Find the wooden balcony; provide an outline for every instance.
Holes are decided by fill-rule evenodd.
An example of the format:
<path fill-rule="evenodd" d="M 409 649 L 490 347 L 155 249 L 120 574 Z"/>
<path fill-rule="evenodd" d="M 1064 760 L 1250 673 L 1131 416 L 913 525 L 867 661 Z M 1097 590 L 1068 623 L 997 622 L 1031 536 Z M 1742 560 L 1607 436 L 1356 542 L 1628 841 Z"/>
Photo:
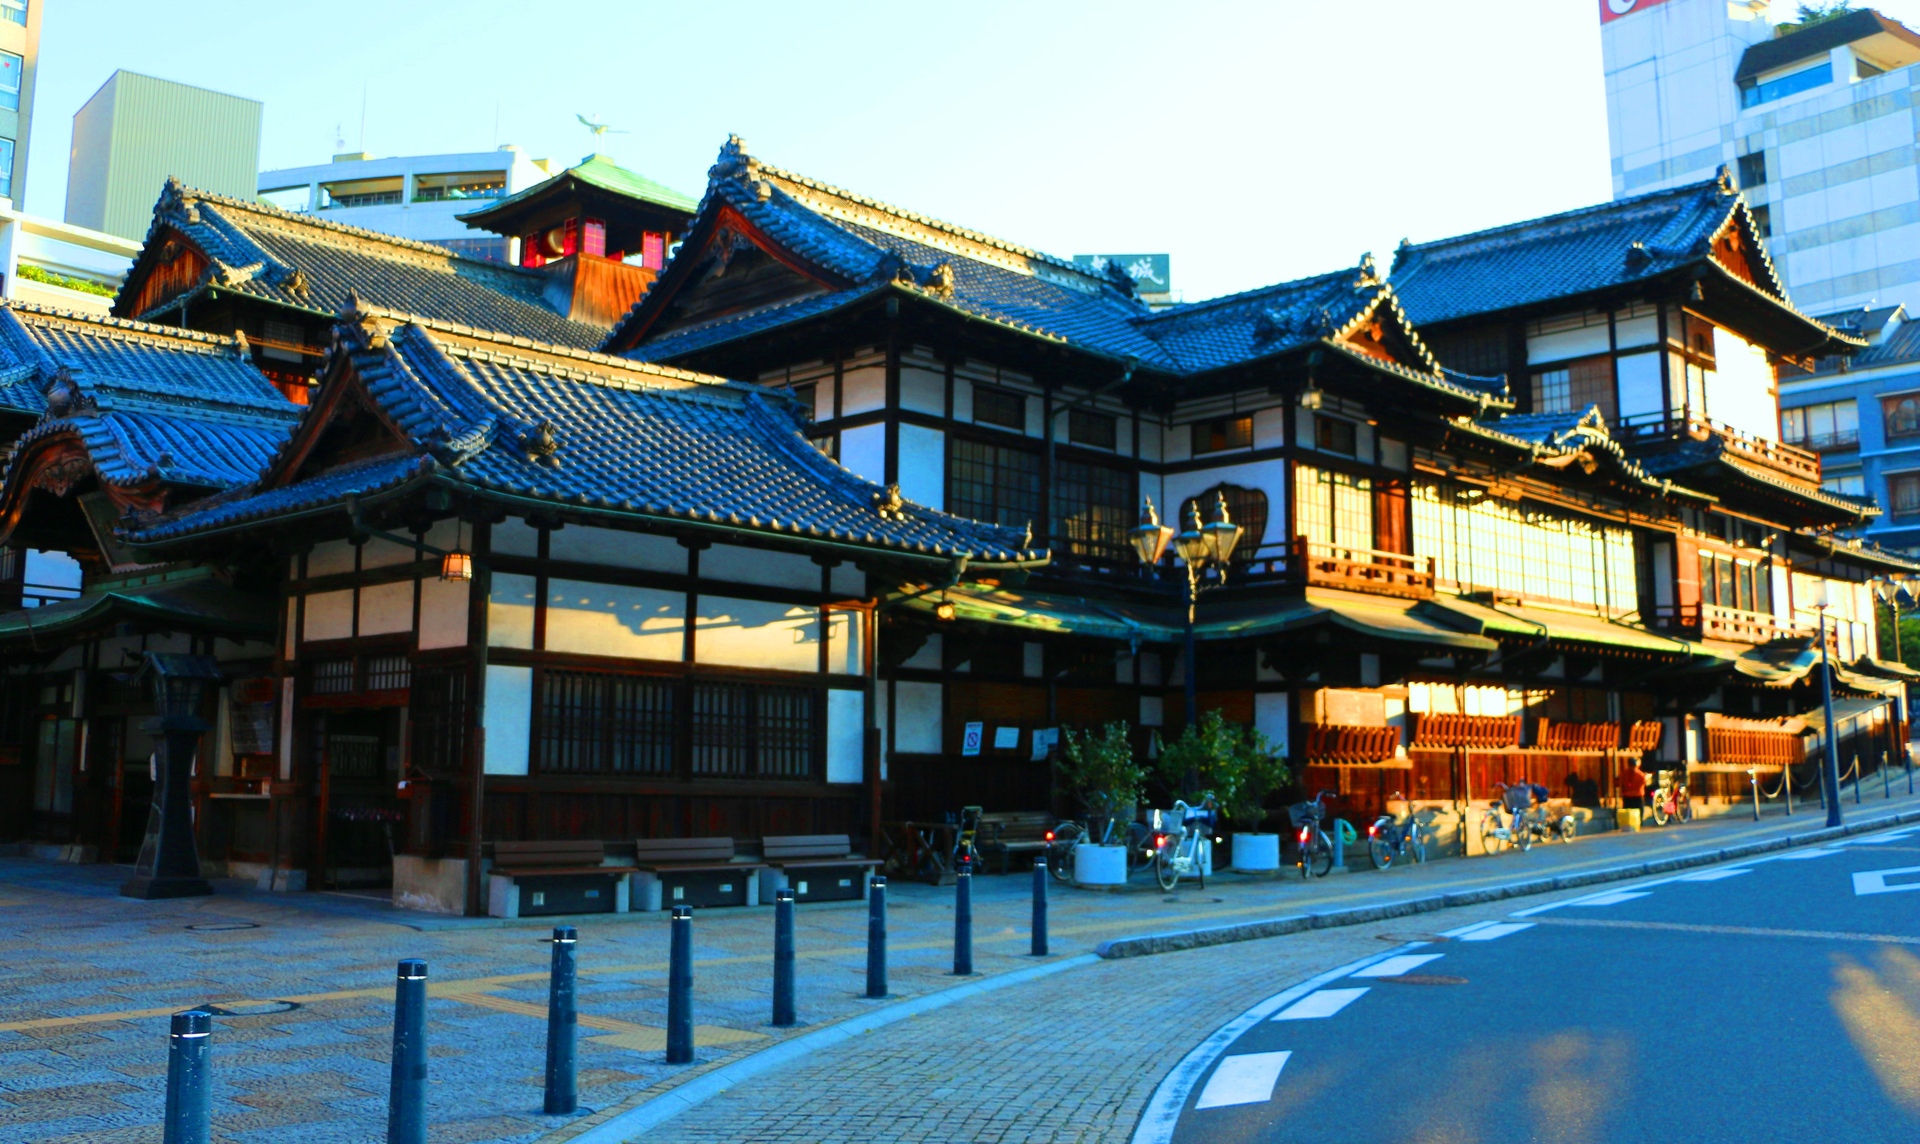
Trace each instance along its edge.
<path fill-rule="evenodd" d="M 1235 559 L 1235 576 L 1250 584 L 1279 581 L 1414 599 L 1430 598 L 1434 593 L 1435 571 L 1433 558 L 1310 542 L 1304 537 L 1297 537 L 1289 543 L 1259 547 L 1243 559 Z"/>
<path fill-rule="evenodd" d="M 1699 638 L 1758 645 L 1784 638 L 1810 638 L 1815 634 L 1811 629 L 1784 624 L 1772 615 L 1709 604 L 1657 609 L 1655 616 L 1656 626 Z"/>
<path fill-rule="evenodd" d="M 1775 768 L 1797 764 L 1805 760 L 1806 742 L 1801 735 L 1795 733 L 1708 727 L 1708 761 L 1715 764 L 1749 766 L 1760 768 Z"/>
<path fill-rule="evenodd" d="M 1419 713 L 1412 716 L 1414 728 L 1413 741 L 1417 747 L 1465 747 L 1487 749 L 1518 747 L 1521 737 L 1521 720 L 1519 716 L 1473 716 L 1469 715 Z"/>
<path fill-rule="evenodd" d="M 1769 469 L 1798 481 L 1817 487 L 1821 481 L 1821 462 L 1817 454 L 1804 448 L 1782 442 L 1756 437 L 1719 422 L 1698 415 L 1687 414 L 1679 416 L 1663 415 L 1643 420 L 1635 418 L 1623 419 L 1615 430 L 1616 437 L 1629 445 L 1683 440 L 1708 441 L 1717 439 L 1725 452 L 1745 462 Z"/>

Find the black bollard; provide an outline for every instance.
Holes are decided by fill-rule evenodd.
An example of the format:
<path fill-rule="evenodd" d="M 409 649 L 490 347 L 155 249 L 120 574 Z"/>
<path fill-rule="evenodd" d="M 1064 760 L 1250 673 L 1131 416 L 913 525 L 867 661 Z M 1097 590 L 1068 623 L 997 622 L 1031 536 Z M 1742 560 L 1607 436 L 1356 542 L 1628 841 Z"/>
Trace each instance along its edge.
<path fill-rule="evenodd" d="M 577 1020 L 576 955 L 577 931 L 573 926 L 553 928 L 547 1039 L 544 1112 L 550 1115 L 571 1114 L 577 1110 Z"/>
<path fill-rule="evenodd" d="M 1036 956 L 1048 956 L 1047 915 L 1048 911 L 1047 890 L 1048 871 L 1045 858 L 1036 859 L 1033 870 L 1031 955 Z"/>
<path fill-rule="evenodd" d="M 869 917 L 866 997 L 875 999 L 886 998 L 888 989 L 887 973 L 886 878 L 873 877 L 869 886 Z"/>
<path fill-rule="evenodd" d="M 397 971 L 388 1132 L 388 1144 L 427 1144 L 425 1096 L 427 1076 L 426 1023 L 426 997 L 427 963 L 418 959 L 404 959 L 399 962 Z"/>
<path fill-rule="evenodd" d="M 775 938 L 772 1024 L 777 1027 L 789 1027 L 796 1024 L 795 977 L 794 893 L 790 888 L 776 891 L 775 910 Z"/>
<path fill-rule="evenodd" d="M 956 888 L 954 949 L 954 976 L 972 975 L 972 959 L 971 862 L 963 857 L 958 866 Z"/>
<path fill-rule="evenodd" d="M 1856 806 L 1862 803 L 1861 789 L 1863 785 L 1863 774 L 1859 756 L 1855 754 L 1852 769 L 1855 787 Z"/>
<path fill-rule="evenodd" d="M 1883 798 L 1890 800 L 1891 796 L 1890 776 L 1888 772 L 1890 763 L 1888 753 L 1883 750 L 1880 770 L 1883 777 Z"/>
<path fill-rule="evenodd" d="M 687 906 L 674 906 L 672 912 L 670 954 L 666 1061 L 670 1064 L 692 1063 L 694 1054 L 692 1003 L 692 908 Z"/>
<path fill-rule="evenodd" d="M 203 1009 L 172 1014 L 169 1040 L 167 1081 L 163 1144 L 207 1144 L 210 1139 L 210 1052 L 211 1014 Z"/>

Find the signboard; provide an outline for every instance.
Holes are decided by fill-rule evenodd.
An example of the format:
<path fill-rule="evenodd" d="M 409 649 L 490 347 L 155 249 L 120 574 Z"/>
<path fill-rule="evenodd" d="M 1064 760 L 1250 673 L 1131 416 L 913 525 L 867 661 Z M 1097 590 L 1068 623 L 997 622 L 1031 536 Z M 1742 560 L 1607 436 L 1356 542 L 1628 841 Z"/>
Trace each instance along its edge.
<path fill-rule="evenodd" d="M 1089 267 L 1096 271 L 1104 272 L 1110 264 L 1119 264 L 1134 281 L 1137 292 L 1143 294 L 1165 294 L 1170 292 L 1170 255 L 1165 253 L 1153 254 L 1125 254 L 1075 255 L 1074 260 L 1077 264 Z"/>
<path fill-rule="evenodd" d="M 1051 750 L 1058 742 L 1059 728 L 1040 728 L 1033 732 L 1031 745 L 1032 749 L 1031 761 L 1044 761 L 1048 756 Z"/>
<path fill-rule="evenodd" d="M 977 756 L 981 754 L 984 726 L 983 722 L 970 722 L 965 724 L 962 749 L 962 756 Z"/>
<path fill-rule="evenodd" d="M 1601 21 L 1603 25 L 1631 14 L 1663 4 L 1667 0 L 1600 0 L 1600 9 Z"/>
<path fill-rule="evenodd" d="M 1019 726 L 998 726 L 995 731 L 994 742 L 994 750 L 1015 750 L 1018 745 L 1020 730 Z"/>

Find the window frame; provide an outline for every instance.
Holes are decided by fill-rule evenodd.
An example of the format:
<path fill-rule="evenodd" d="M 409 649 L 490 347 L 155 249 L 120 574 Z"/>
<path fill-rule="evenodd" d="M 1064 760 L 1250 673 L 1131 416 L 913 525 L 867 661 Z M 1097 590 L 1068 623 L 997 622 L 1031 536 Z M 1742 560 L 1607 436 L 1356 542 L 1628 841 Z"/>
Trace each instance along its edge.
<path fill-rule="evenodd" d="M 1118 452 L 1118 417 L 1113 414 L 1081 408 L 1068 409 L 1067 440 L 1073 444 L 1114 452 Z"/>
<path fill-rule="evenodd" d="M 1189 423 L 1190 439 L 1190 455 L 1195 457 L 1253 448 L 1254 441 L 1252 414 L 1242 415 L 1235 414 L 1224 417 L 1203 419 Z M 1207 447 L 1202 448 L 1202 433 L 1206 434 Z M 1244 440 L 1235 440 L 1242 435 L 1244 429 Z M 1218 445 L 1212 444 L 1216 440 L 1224 442 Z"/>
<path fill-rule="evenodd" d="M 1003 388 L 976 384 L 972 388 L 972 423 L 1025 433 L 1028 395 Z M 988 403 L 1004 400 L 1012 404 L 1008 407 L 1014 411 L 1014 421 L 1000 421 L 982 416 L 982 396 L 988 398 Z"/>

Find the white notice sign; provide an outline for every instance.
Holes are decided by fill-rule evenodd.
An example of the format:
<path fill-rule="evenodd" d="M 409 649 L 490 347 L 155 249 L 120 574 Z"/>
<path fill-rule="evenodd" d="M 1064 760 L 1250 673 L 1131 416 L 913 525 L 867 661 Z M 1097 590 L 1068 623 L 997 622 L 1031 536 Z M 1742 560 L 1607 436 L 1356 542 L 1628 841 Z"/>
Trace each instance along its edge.
<path fill-rule="evenodd" d="M 995 731 L 994 746 L 996 750 L 1012 750 L 1018 747 L 1020 729 L 1016 726 L 998 726 Z"/>
<path fill-rule="evenodd" d="M 962 751 L 962 756 L 978 756 L 981 752 L 984 726 L 983 722 L 970 722 L 965 724 Z"/>

